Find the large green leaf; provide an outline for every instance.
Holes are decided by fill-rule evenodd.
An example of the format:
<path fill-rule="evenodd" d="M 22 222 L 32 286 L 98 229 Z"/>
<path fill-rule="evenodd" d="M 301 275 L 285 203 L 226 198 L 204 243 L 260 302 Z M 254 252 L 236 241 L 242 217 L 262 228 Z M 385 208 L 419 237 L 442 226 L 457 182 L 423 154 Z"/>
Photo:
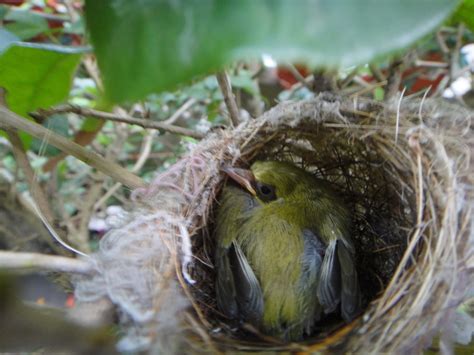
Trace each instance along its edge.
<path fill-rule="evenodd" d="M 468 28 L 472 31 L 474 31 L 474 0 L 463 0 L 461 4 L 452 17 L 450 22 L 455 25 L 461 22 L 467 25 Z"/>
<path fill-rule="evenodd" d="M 374 57 L 405 46 L 432 30 L 453 10 L 458 2 L 451 0 L 363 0 L 351 1 L 329 0 L 180 0 L 86 0 L 86 18 L 109 96 L 116 101 L 142 98 L 150 92 L 167 90 L 197 75 L 209 73 L 237 59 L 257 58 L 264 52 L 280 60 L 301 61 L 316 65 L 345 66 L 369 61 Z"/>
<path fill-rule="evenodd" d="M 14 42 L 0 54 L 0 87 L 7 89 L 7 104 L 11 110 L 26 117 L 27 113 L 41 107 L 46 108 L 64 100 L 69 92 L 74 72 L 82 55 L 76 51 L 56 46 L 31 45 L 26 43 Z"/>

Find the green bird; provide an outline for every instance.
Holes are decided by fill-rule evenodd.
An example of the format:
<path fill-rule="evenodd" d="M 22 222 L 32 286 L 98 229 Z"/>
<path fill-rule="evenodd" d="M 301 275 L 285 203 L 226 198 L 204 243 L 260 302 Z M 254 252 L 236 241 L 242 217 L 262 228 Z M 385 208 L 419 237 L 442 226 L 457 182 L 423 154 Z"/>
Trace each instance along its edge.
<path fill-rule="evenodd" d="M 354 247 L 350 237 L 350 213 L 328 182 L 318 178 L 290 163 L 274 161 L 260 161 L 254 163 L 249 170 L 230 168 L 223 169 L 237 184 L 228 183 L 223 189 L 217 210 L 215 231 L 217 244 L 215 258 L 217 276 L 216 285 L 217 305 L 227 317 L 239 319 L 255 326 L 264 333 L 288 341 L 301 340 L 305 334 L 311 334 L 314 324 L 324 314 L 339 312 L 343 319 L 349 323 L 360 311 L 360 291 L 354 258 Z"/>

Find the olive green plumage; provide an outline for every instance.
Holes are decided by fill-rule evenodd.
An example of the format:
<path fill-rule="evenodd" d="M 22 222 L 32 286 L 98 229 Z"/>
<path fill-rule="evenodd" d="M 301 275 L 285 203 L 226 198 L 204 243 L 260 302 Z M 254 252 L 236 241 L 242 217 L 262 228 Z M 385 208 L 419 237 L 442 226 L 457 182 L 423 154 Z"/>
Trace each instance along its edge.
<path fill-rule="evenodd" d="M 328 183 L 289 163 L 268 161 L 254 163 L 249 171 L 238 169 L 227 169 L 228 175 L 241 185 L 229 184 L 223 190 L 218 206 L 215 232 L 217 241 L 216 258 L 217 279 L 216 286 L 218 306 L 226 315 L 251 323 L 266 333 L 288 341 L 300 340 L 304 334 L 311 332 L 315 321 L 324 313 L 338 311 L 347 322 L 358 313 L 360 305 L 360 291 L 354 263 L 354 249 L 349 235 L 350 213 Z"/>

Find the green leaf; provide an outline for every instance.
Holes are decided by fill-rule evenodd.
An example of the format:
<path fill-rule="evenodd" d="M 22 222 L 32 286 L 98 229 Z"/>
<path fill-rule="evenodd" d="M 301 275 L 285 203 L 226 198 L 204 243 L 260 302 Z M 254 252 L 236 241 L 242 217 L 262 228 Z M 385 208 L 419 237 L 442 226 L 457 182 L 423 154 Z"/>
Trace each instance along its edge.
<path fill-rule="evenodd" d="M 406 46 L 432 30 L 455 8 L 457 2 L 450 0 L 405 0 L 393 1 L 371 0 L 346 1 L 332 0 L 239 0 L 190 0 L 184 1 L 162 0 L 86 0 L 86 20 L 100 65 L 109 97 L 115 101 L 134 100 L 145 97 L 149 93 L 172 89 L 198 75 L 208 74 L 235 60 L 257 58 L 264 53 L 272 55 L 275 59 L 293 62 L 305 62 L 312 65 L 346 66 L 370 61 L 374 57 Z"/>
<path fill-rule="evenodd" d="M 0 87 L 7 89 L 7 104 L 11 110 L 27 118 L 27 113 L 42 107 L 49 107 L 66 99 L 70 89 L 73 75 L 81 57 L 80 53 L 73 53 L 68 49 L 61 51 L 59 46 L 43 46 L 52 50 L 43 49 L 37 45 L 28 48 L 29 44 L 15 43 L 0 54 Z"/>
<path fill-rule="evenodd" d="M 21 39 L 29 39 L 34 37 L 42 33 L 49 32 L 49 28 L 47 20 L 38 14 L 31 11 L 13 9 L 6 15 L 4 19 L 12 22 L 5 25 L 8 30 L 16 35 Z"/>
<path fill-rule="evenodd" d="M 374 99 L 378 101 L 382 101 L 384 98 L 385 92 L 383 88 L 379 87 L 375 88 L 373 93 Z"/>
<path fill-rule="evenodd" d="M 474 31 L 474 0 L 464 0 L 455 12 L 450 20 L 451 25 L 455 25 L 462 22 L 472 31 Z"/>

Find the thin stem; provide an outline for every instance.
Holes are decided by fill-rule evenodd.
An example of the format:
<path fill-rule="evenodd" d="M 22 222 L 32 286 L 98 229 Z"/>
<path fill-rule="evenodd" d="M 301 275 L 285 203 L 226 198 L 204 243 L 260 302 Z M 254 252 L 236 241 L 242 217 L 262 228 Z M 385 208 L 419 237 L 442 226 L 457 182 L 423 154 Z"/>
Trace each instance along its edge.
<path fill-rule="evenodd" d="M 84 274 L 88 274 L 92 273 L 94 269 L 92 264 L 86 261 L 67 257 L 48 255 L 36 253 L 28 253 L 4 251 L 0 251 L 0 269 L 37 269 L 54 271 L 75 273 Z"/>
<path fill-rule="evenodd" d="M 190 98 L 179 108 L 173 113 L 170 118 L 166 119 L 163 123 L 170 125 L 174 124 L 175 121 L 185 112 L 196 103 L 196 99 L 192 98 Z"/>
<path fill-rule="evenodd" d="M 50 206 L 49 201 L 41 186 L 40 186 L 35 178 L 35 174 L 31 166 L 23 146 L 23 144 L 17 132 L 7 130 L 6 132 L 9 140 L 11 143 L 16 162 L 24 174 L 30 188 L 31 195 L 44 215 L 46 219 L 50 224 L 54 224 L 54 214 Z"/>
<path fill-rule="evenodd" d="M 400 85 L 401 84 L 402 74 L 404 64 L 404 60 L 401 58 L 396 58 L 392 60 L 392 61 L 389 67 L 389 73 L 387 79 L 387 85 L 386 85 L 384 98 L 385 102 L 388 102 L 398 94 Z"/>
<path fill-rule="evenodd" d="M 298 81 L 301 85 L 305 87 L 309 90 L 312 91 L 313 89 L 310 84 L 306 81 L 306 78 L 302 76 L 296 67 L 291 63 L 287 63 L 287 67 L 291 73 Z"/>
<path fill-rule="evenodd" d="M 204 138 L 205 134 L 185 128 L 161 122 L 137 118 L 126 115 L 117 115 L 112 113 L 95 110 L 74 105 L 65 105 L 45 110 L 46 109 L 40 110 L 36 113 L 29 114 L 33 117 L 39 117 L 50 116 L 59 113 L 74 113 L 83 116 L 88 116 L 111 121 L 133 124 L 146 128 L 162 130 L 172 133 L 199 139 Z"/>
<path fill-rule="evenodd" d="M 378 82 L 382 82 L 386 80 L 387 79 L 380 69 L 379 67 L 372 63 L 370 63 L 369 66 L 369 68 L 373 75 L 376 79 Z"/>
<path fill-rule="evenodd" d="M 222 93 L 223 94 L 225 103 L 229 112 L 230 118 L 233 126 L 238 126 L 240 123 L 240 119 L 239 110 L 233 94 L 229 78 L 226 72 L 224 70 L 223 72 L 217 73 L 216 76 L 218 82 Z"/>
<path fill-rule="evenodd" d="M 142 179 L 120 166 L 102 157 L 95 153 L 84 148 L 78 144 L 71 141 L 62 136 L 55 133 L 36 123 L 29 121 L 7 109 L 0 106 L 0 125 L 4 125 L 5 128 L 12 128 L 23 131 L 41 140 L 44 140 L 66 153 L 74 156 L 94 168 L 122 183 L 132 189 L 143 187 L 146 185 Z"/>

